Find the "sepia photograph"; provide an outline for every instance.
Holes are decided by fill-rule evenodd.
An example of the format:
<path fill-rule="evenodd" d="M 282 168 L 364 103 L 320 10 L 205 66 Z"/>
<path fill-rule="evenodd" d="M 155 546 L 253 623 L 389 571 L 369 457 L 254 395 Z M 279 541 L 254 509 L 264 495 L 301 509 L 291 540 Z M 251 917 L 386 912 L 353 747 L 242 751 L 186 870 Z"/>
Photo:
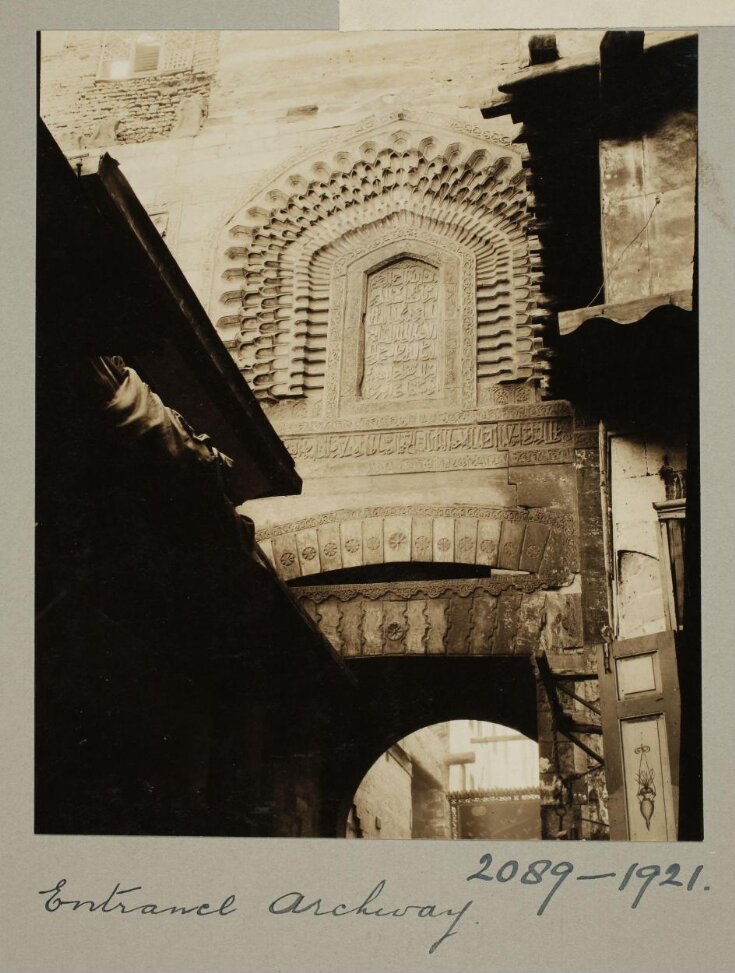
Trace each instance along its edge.
<path fill-rule="evenodd" d="M 703 840 L 697 224 L 697 33 L 653 30 L 257 31 L 259 30 L 43 30 L 38 36 L 34 834 L 666 842 Z"/>

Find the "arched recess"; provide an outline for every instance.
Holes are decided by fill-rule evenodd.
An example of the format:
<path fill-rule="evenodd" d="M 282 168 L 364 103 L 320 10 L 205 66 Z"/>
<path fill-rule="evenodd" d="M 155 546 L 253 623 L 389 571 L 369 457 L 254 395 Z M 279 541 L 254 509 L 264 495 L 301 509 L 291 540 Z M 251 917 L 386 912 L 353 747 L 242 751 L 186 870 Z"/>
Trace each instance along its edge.
<path fill-rule="evenodd" d="M 339 287 L 344 287 L 341 321 L 336 306 L 329 331 L 328 360 L 334 360 L 339 372 L 327 405 L 334 404 L 340 414 L 379 411 L 382 405 L 394 410 L 396 401 L 420 400 L 423 404 L 450 405 L 456 388 L 458 328 L 456 294 L 460 262 L 455 254 L 423 242 L 399 240 L 381 245 L 350 264 Z M 393 299 L 398 290 L 405 297 L 399 304 Z M 395 339 L 389 344 L 385 339 L 388 328 Z"/>
<path fill-rule="evenodd" d="M 343 838 L 354 793 L 373 763 L 396 742 L 427 725 L 461 719 L 471 719 L 502 724 L 533 740 L 539 739 L 538 689 L 529 657 L 473 659 L 462 658 L 444 659 L 428 657 L 420 660 L 383 659 L 377 665 L 353 662 L 366 696 L 372 700 L 370 709 L 361 715 L 361 731 L 359 738 L 340 750 L 331 769 L 331 792 L 325 806 L 325 832 Z"/>
<path fill-rule="evenodd" d="M 545 365 L 541 352 L 541 333 L 547 314 L 540 306 L 541 261 L 538 243 L 530 228 L 520 155 L 481 130 L 465 127 L 454 119 L 420 118 L 401 111 L 386 120 L 373 120 L 341 134 L 339 142 L 320 147 L 285 165 L 266 185 L 262 185 L 229 221 L 214 272 L 212 315 L 257 395 L 266 402 L 295 402 L 313 413 L 328 380 L 327 337 L 335 311 L 334 279 L 340 275 L 340 261 L 371 243 L 367 236 L 391 233 L 417 238 L 429 233 L 442 238 L 446 247 L 463 248 L 474 258 L 473 276 L 461 284 L 474 315 L 473 383 L 481 389 L 503 382 L 544 377 Z"/>

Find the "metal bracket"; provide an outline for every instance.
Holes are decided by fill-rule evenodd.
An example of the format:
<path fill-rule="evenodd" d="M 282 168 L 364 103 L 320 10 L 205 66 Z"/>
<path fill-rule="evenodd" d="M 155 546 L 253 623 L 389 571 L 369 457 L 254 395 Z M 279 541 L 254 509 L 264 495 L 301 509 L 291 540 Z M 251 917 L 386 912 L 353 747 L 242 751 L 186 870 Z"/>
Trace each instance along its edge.
<path fill-rule="evenodd" d="M 549 701 L 551 709 L 553 727 L 591 758 L 595 760 L 600 766 L 604 766 L 604 758 L 576 736 L 577 733 L 594 734 L 602 734 L 602 727 L 598 724 L 577 722 L 564 712 L 558 693 L 559 688 L 572 697 L 587 705 L 585 701 L 572 692 L 557 685 L 558 680 L 564 679 L 564 673 L 555 673 L 551 670 L 546 653 L 535 654 L 535 661 Z M 594 706 L 589 706 L 594 712 L 598 712 Z"/>

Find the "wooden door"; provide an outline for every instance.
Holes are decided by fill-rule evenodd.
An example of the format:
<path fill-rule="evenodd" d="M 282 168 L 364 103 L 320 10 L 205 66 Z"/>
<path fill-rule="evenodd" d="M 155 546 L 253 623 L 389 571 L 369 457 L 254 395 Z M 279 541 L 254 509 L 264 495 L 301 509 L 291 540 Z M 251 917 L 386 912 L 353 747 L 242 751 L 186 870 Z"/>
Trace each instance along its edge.
<path fill-rule="evenodd" d="M 609 800 L 611 840 L 664 841 L 677 840 L 680 731 L 680 701 L 676 657 L 675 632 L 667 631 L 611 643 L 607 658 L 601 651 L 599 668 L 603 739 Z"/>

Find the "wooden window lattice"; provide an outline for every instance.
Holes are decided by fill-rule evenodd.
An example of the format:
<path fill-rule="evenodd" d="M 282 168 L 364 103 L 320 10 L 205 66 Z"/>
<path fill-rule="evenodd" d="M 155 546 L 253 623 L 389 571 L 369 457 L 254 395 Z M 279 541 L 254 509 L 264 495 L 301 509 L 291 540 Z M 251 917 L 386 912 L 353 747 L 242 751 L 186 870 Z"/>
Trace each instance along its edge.
<path fill-rule="evenodd" d="M 128 31 L 109 31 L 104 34 L 97 77 L 101 80 L 123 80 L 128 78 L 187 70 L 192 67 L 195 38 L 194 31 L 166 31 L 144 34 Z"/>
<path fill-rule="evenodd" d="M 137 74 L 140 73 L 152 73 L 158 69 L 160 57 L 160 43 L 156 42 L 139 42 L 135 44 L 134 51 L 133 72 Z"/>

